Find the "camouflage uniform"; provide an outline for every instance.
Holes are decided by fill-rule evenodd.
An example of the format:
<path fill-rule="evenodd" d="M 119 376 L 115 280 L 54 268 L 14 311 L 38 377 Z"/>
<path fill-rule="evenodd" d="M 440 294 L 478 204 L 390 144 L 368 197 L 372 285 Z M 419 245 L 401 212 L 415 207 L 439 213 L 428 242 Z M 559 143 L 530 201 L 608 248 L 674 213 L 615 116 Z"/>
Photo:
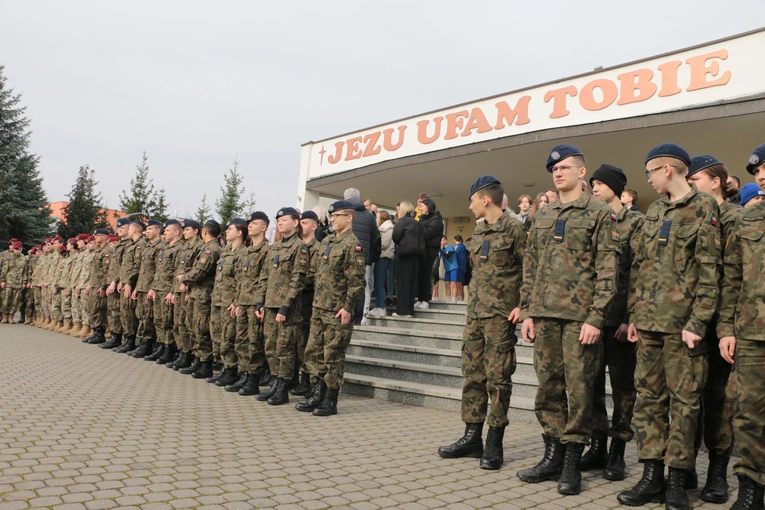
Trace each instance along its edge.
<path fill-rule="evenodd" d="M 170 345 L 175 343 L 173 333 L 174 305 L 167 305 L 165 297 L 173 292 L 175 277 L 176 261 L 183 247 L 183 243 L 179 240 L 172 244 L 164 246 L 156 260 L 156 269 L 151 288 L 155 293 L 155 298 L 153 302 L 153 313 L 157 339 L 161 344 Z"/>
<path fill-rule="evenodd" d="M 136 240 L 131 240 L 124 248 L 122 255 L 122 261 L 119 280 L 123 288 L 121 293 L 120 310 L 120 322 L 123 328 L 123 334 L 133 338 L 137 335 L 139 322 L 136 312 L 137 300 L 132 300 L 132 293 L 136 287 L 140 270 L 141 260 L 142 255 L 147 243 L 144 237 L 140 237 Z M 130 286 L 130 295 L 127 297 L 124 296 L 124 288 Z"/>
<path fill-rule="evenodd" d="M 10 314 L 12 320 L 14 315 L 19 308 L 22 286 L 27 283 L 27 261 L 25 256 L 11 252 L 11 256 L 7 254 L 0 270 L 0 281 L 5 283 L 2 306 L 2 313 L 6 314 Z"/>
<path fill-rule="evenodd" d="M 181 283 L 174 277 L 174 286 L 173 288 L 176 299 L 174 307 L 174 312 L 173 335 L 178 349 L 186 353 L 190 353 L 193 348 L 193 343 L 190 337 L 193 333 L 193 312 L 191 308 L 190 302 L 185 300 L 188 295 L 187 291 L 181 292 L 180 287 Z M 175 276 L 181 275 L 187 272 L 192 268 L 202 246 L 202 242 L 199 238 L 195 238 L 192 242 L 184 242 L 175 259 Z"/>
<path fill-rule="evenodd" d="M 295 375 L 295 365 L 296 351 L 302 320 L 300 296 L 304 286 L 309 263 L 307 248 L 296 233 L 271 245 L 269 254 L 270 262 L 263 265 L 260 276 L 258 303 L 263 305 L 265 309 L 264 324 L 265 352 L 273 376 L 291 380 Z M 283 323 L 276 323 L 276 316 L 279 312 L 287 316 Z"/>
<path fill-rule="evenodd" d="M 81 310 L 80 297 L 76 290 L 76 284 L 82 269 L 82 261 L 83 253 L 79 251 L 74 251 L 70 256 L 70 271 L 67 286 L 71 293 L 70 299 L 71 309 L 72 323 L 75 324 L 81 323 L 81 319 L 80 308 Z"/>
<path fill-rule="evenodd" d="M 147 298 L 147 294 L 150 289 L 154 278 L 158 256 L 164 247 L 164 242 L 158 237 L 154 242 L 148 242 L 140 253 L 140 265 L 138 277 L 135 290 L 137 291 L 136 314 L 139 322 L 137 336 L 144 340 L 153 342 L 157 339 L 154 319 L 153 305 Z"/>
<path fill-rule="evenodd" d="M 305 362 L 305 351 L 310 331 L 310 325 L 313 308 L 313 304 L 315 288 L 314 283 L 316 270 L 318 266 L 320 245 L 321 244 L 314 238 L 305 244 L 308 250 L 309 260 L 309 269 L 306 278 L 306 285 L 301 295 L 301 307 L 303 320 L 302 321 L 301 334 L 298 340 L 297 349 L 297 358 L 301 372 L 307 373 Z"/>
<path fill-rule="evenodd" d="M 603 330 L 603 342 L 604 354 L 599 365 L 595 384 L 593 405 L 594 433 L 603 436 L 607 435 L 628 442 L 634 437 L 631 425 L 636 394 L 634 382 L 634 374 L 636 363 L 636 345 L 626 340 L 621 341 L 614 337 L 620 325 L 629 325 L 627 310 L 630 271 L 634 258 L 634 253 L 631 246 L 644 221 L 642 214 L 623 207 L 616 215 L 617 227 L 621 249 L 618 267 L 617 292 L 609 308 Z M 606 365 L 608 368 L 614 406 L 610 429 L 606 407 Z"/>
<path fill-rule="evenodd" d="M 228 247 L 222 249 L 216 268 L 215 280 L 211 298 L 210 332 L 213 344 L 213 355 L 222 362 L 225 368 L 237 367 L 237 358 L 235 350 L 236 330 L 236 318 L 232 317 L 228 306 L 234 305 L 238 289 L 237 282 L 239 275 L 237 271 L 238 259 L 246 248 L 243 244 L 235 249 Z"/>
<path fill-rule="evenodd" d="M 98 247 L 95 251 L 91 264 L 90 283 L 89 281 L 90 292 L 89 299 L 90 321 L 89 325 L 94 331 L 97 328 L 105 328 L 107 325 L 107 306 L 105 292 L 108 285 L 107 276 L 111 254 L 111 248 L 106 244 L 102 247 Z M 99 295 L 99 290 L 104 291 L 104 296 Z"/>
<path fill-rule="evenodd" d="M 474 230 L 472 238 L 466 245 L 472 266 L 473 276 L 468 287 L 472 298 L 468 303 L 466 327 L 463 334 L 462 371 L 464 379 L 462 393 L 462 420 L 466 423 L 484 423 L 487 419 L 487 410 L 490 399 L 491 405 L 488 415 L 488 424 L 492 427 L 505 427 L 508 423 L 507 415 L 512 391 L 512 377 L 516 368 L 515 346 L 517 342 L 514 324 L 508 320 L 509 315 L 519 304 L 519 294 L 522 280 L 523 258 L 527 238 L 525 229 L 519 221 L 505 211 L 495 223 L 479 222 Z"/>
<path fill-rule="evenodd" d="M 40 321 L 43 317 L 42 292 L 41 286 L 42 282 L 42 278 L 41 278 L 44 267 L 43 261 L 45 260 L 44 254 L 34 258 L 35 262 L 33 267 L 31 283 L 32 283 L 35 303 L 35 318 Z"/>
<path fill-rule="evenodd" d="M 125 250 L 133 241 L 129 238 L 125 239 L 121 239 L 118 244 L 113 250 L 110 261 L 107 278 L 110 283 L 114 283 L 115 287 L 114 293 L 107 297 L 107 303 L 109 326 L 111 333 L 119 335 L 123 334 L 124 330 L 121 319 L 121 294 L 118 290 L 123 259 Z"/>
<path fill-rule="evenodd" d="M 50 310 L 50 288 L 48 284 L 49 282 L 50 266 L 55 263 L 55 258 L 57 255 L 52 251 L 50 251 L 43 255 L 40 264 L 41 303 L 41 308 L 43 317 L 46 321 L 51 319 Z"/>
<path fill-rule="evenodd" d="M 211 296 L 215 279 L 215 271 L 220 255 L 220 246 L 215 238 L 203 245 L 191 269 L 184 274 L 183 280 L 185 284 L 190 285 L 189 296 L 189 305 L 193 307 L 191 324 L 194 332 L 194 354 L 203 362 L 209 361 L 213 352 L 210 332 Z"/>
<path fill-rule="evenodd" d="M 638 331 L 637 367 L 635 373 L 635 382 L 638 393 L 634 413 L 639 460 L 663 460 L 665 464 L 673 468 L 688 470 L 695 467 L 694 441 L 708 366 L 706 355 L 708 346 L 703 339 L 695 349 L 690 350 L 682 340 L 683 329 L 703 337 L 716 309 L 721 260 L 719 213 L 716 201 L 694 187 L 686 196 L 672 203 L 666 196 L 650 206 L 634 247 L 635 257 L 631 273 L 629 308 L 631 319 Z"/>
<path fill-rule="evenodd" d="M 22 317 L 26 317 L 26 322 L 29 323 L 34 318 L 35 312 L 35 303 L 34 290 L 31 288 L 26 288 L 23 293 L 23 304 Z M 27 287 L 31 284 L 36 266 L 38 261 L 37 257 L 29 255 L 27 258 Z"/>
<path fill-rule="evenodd" d="M 54 257 L 48 271 L 48 283 L 50 306 L 50 311 L 51 317 L 54 322 L 58 322 L 63 321 L 61 292 L 57 285 L 59 275 L 64 268 L 63 262 L 64 257 L 57 252 L 59 251 L 54 251 Z"/>
<path fill-rule="evenodd" d="M 59 265 L 59 269 L 56 275 L 55 287 L 59 302 L 60 310 L 60 320 L 71 322 L 72 317 L 71 310 L 71 290 L 69 286 L 69 279 L 72 267 L 72 260 L 70 255 L 60 257 Z"/>
<path fill-rule="evenodd" d="M 93 261 L 96 254 L 96 250 L 92 250 L 86 249 L 83 254 L 81 271 L 77 282 L 77 286 L 80 290 L 80 303 L 81 309 L 80 313 L 82 325 L 87 327 L 91 327 L 90 312 L 91 314 L 90 297 L 90 292 L 89 288 L 91 276 L 93 269 Z"/>
<path fill-rule="evenodd" d="M 328 389 L 339 390 L 343 382 L 343 367 L 346 350 L 351 340 L 353 321 L 345 325 L 341 323 L 341 319 L 334 316 L 342 309 L 353 315 L 356 304 L 364 298 L 365 280 L 365 261 L 362 249 L 351 229 L 341 234 L 334 233 L 324 238 L 319 248 L 318 265 L 315 275 L 315 293 L 309 338 L 305 353 L 305 362 L 312 384 L 324 381 Z"/>
<path fill-rule="evenodd" d="M 238 308 L 236 328 L 236 343 L 235 347 L 238 363 L 239 372 L 253 374 L 265 364 L 264 324 L 255 315 L 257 300 L 260 273 L 269 255 L 270 245 L 265 238 L 256 246 L 249 246 L 239 259 L 239 288 L 236 301 Z"/>
<path fill-rule="evenodd" d="M 539 384 L 535 402 L 535 412 L 547 435 L 564 443 L 589 443 L 593 428 L 592 411 L 595 378 L 602 354 L 602 342 L 584 346 L 578 339 L 584 323 L 602 330 L 608 307 L 616 293 L 616 283 L 620 248 L 615 214 L 602 200 L 584 193 L 579 199 L 566 204 L 556 201 L 537 212 L 530 230 L 526 249 L 521 297 L 522 319 L 533 318 L 535 322 L 534 364 Z"/>
<path fill-rule="evenodd" d="M 734 467 L 734 473 L 746 476 L 761 486 L 765 484 L 765 442 L 762 437 L 765 426 L 765 286 L 762 281 L 765 270 L 765 201 L 741 213 L 735 226 L 731 229 L 725 249 L 721 307 L 717 330 L 718 338 L 736 337 L 735 361 L 728 385 L 728 399 L 733 405 L 733 433 L 742 458 Z"/>

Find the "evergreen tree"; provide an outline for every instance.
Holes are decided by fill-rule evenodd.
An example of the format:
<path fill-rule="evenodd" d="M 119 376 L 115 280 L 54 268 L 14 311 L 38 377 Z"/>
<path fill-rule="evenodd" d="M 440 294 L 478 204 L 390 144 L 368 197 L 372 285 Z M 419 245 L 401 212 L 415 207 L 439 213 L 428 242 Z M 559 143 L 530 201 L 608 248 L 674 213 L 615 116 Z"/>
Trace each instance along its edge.
<path fill-rule="evenodd" d="M 166 194 L 164 186 L 154 195 L 154 206 L 150 209 L 150 213 L 151 217 L 159 220 L 163 222 L 168 219 L 168 206 L 166 198 Z"/>
<path fill-rule="evenodd" d="M 253 188 L 245 204 L 245 214 L 249 215 L 255 212 L 256 202 L 256 196 Z"/>
<path fill-rule="evenodd" d="M 18 239 L 28 248 L 39 243 L 53 232 L 54 227 L 38 168 L 39 157 L 29 153 L 30 133 L 29 129 L 30 121 L 25 116 L 26 107 L 21 106 L 21 94 L 15 94 L 13 89 L 7 88 L 7 79 L 4 75 L 4 66 L 0 65 L 0 247 L 7 247 L 7 240 L 14 237 Z"/>
<path fill-rule="evenodd" d="M 236 157 L 233 161 L 233 166 L 229 168 L 228 174 L 224 175 L 224 183 L 221 189 L 221 198 L 216 201 L 216 210 L 219 216 L 219 222 L 223 227 L 233 218 L 243 214 L 245 207 L 245 203 L 242 199 L 242 195 L 245 191 L 243 184 L 244 178 L 238 171 L 239 160 Z"/>
<path fill-rule="evenodd" d="M 65 238 L 72 237 L 80 233 L 88 233 L 99 227 L 107 228 L 105 211 L 101 211 L 102 196 L 96 190 L 95 170 L 86 165 L 80 167 L 76 181 L 71 191 L 68 195 L 70 202 L 63 210 L 58 227 L 58 234 Z"/>
<path fill-rule="evenodd" d="M 206 201 L 206 193 L 202 199 L 198 208 L 196 212 L 196 218 L 199 223 L 203 225 L 206 220 L 210 218 L 211 212 L 210 208 Z"/>
<path fill-rule="evenodd" d="M 150 216 L 157 210 L 157 196 L 154 190 L 153 180 L 149 176 L 148 153 L 144 150 L 142 156 L 142 162 L 136 168 L 136 173 L 130 182 L 130 189 L 128 193 L 123 190 L 120 196 L 120 209 L 128 214 L 144 213 Z"/>

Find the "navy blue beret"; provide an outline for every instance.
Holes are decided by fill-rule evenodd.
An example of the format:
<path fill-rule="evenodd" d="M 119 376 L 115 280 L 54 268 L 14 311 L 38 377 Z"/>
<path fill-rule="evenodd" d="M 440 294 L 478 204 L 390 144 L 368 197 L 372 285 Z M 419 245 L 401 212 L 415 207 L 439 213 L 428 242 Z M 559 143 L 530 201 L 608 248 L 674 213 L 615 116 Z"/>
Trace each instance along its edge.
<path fill-rule="evenodd" d="M 469 201 L 473 194 L 480 190 L 492 185 L 501 185 L 501 182 L 496 178 L 490 175 L 486 175 L 480 177 L 472 184 L 468 198 Z"/>
<path fill-rule="evenodd" d="M 147 226 L 158 226 L 161 228 L 163 223 L 158 220 L 153 218 L 151 219 L 149 219 L 147 223 Z"/>
<path fill-rule="evenodd" d="M 645 161 L 646 165 L 650 161 L 657 158 L 664 157 L 672 158 L 684 162 L 686 166 L 690 166 L 691 162 L 691 158 L 687 151 L 678 145 L 671 143 L 667 143 L 656 146 L 649 151 Z"/>
<path fill-rule="evenodd" d="M 201 229 L 201 226 L 199 222 L 193 219 L 184 219 L 182 223 L 183 228 L 190 227 L 200 229 Z"/>
<path fill-rule="evenodd" d="M 718 164 L 723 164 L 716 158 L 708 154 L 703 154 L 698 156 L 691 158 L 691 162 L 686 177 L 690 177 L 695 174 L 705 169 Z"/>
<path fill-rule="evenodd" d="M 277 219 L 283 216 L 300 216 L 300 214 L 295 208 L 291 207 L 281 208 L 277 213 L 276 216 Z"/>
<path fill-rule="evenodd" d="M 330 205 L 328 209 L 329 213 L 332 213 L 336 211 L 351 209 L 351 210 L 355 210 L 355 206 L 352 202 L 345 200 L 339 200 Z"/>
<path fill-rule="evenodd" d="M 557 163 L 571 156 L 583 156 L 583 153 L 575 146 L 567 144 L 562 144 L 554 146 L 547 158 L 546 165 L 548 172 L 552 172 L 552 168 Z"/>
<path fill-rule="evenodd" d="M 176 225 L 181 226 L 181 224 L 178 220 L 172 219 L 170 219 L 166 221 L 163 226 L 163 229 L 171 225 Z"/>
<path fill-rule="evenodd" d="M 318 215 L 314 212 L 309 210 L 302 213 L 301 218 L 302 219 L 310 219 L 316 221 L 318 224 L 319 220 Z"/>
<path fill-rule="evenodd" d="M 248 221 L 243 218 L 232 218 L 229 223 L 228 222 L 227 228 L 232 225 L 247 225 Z"/>
<path fill-rule="evenodd" d="M 754 175 L 754 170 L 765 162 L 765 143 L 755 148 L 753 152 L 748 161 L 746 168 L 750 174 Z"/>
<path fill-rule="evenodd" d="M 128 218 L 124 217 L 122 218 L 117 219 L 116 223 L 116 227 L 121 227 L 126 226 L 130 224 L 130 220 Z"/>
<path fill-rule="evenodd" d="M 145 230 L 146 226 L 144 223 L 137 219 L 135 220 L 134 220 L 130 223 L 139 226 L 143 230 Z"/>
<path fill-rule="evenodd" d="M 267 224 L 270 223 L 269 217 L 268 216 L 265 212 L 261 211 L 256 211 L 250 214 L 250 221 L 259 220 L 265 221 Z"/>
<path fill-rule="evenodd" d="M 94 235 L 104 235 L 108 236 L 109 235 L 109 231 L 107 229 L 103 228 L 99 228 L 95 230 Z"/>
<path fill-rule="evenodd" d="M 205 223 L 205 225 L 210 225 L 218 228 L 219 229 L 220 229 L 220 225 L 216 220 L 212 219 L 208 219 Z"/>

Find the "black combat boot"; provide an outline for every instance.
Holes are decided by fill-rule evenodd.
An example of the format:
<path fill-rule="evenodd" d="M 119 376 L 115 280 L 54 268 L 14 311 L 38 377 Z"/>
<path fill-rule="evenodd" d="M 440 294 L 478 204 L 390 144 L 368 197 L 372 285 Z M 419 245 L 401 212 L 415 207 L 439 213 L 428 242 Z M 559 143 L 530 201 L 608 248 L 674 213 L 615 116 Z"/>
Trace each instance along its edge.
<path fill-rule="evenodd" d="M 624 440 L 617 438 L 612 438 L 606 466 L 604 470 L 604 478 L 613 481 L 625 480 L 625 466 L 624 455 L 626 443 Z"/>
<path fill-rule="evenodd" d="M 162 365 L 166 364 L 170 362 L 175 358 L 177 351 L 174 343 L 164 345 L 164 349 L 161 355 L 156 359 L 156 363 Z"/>
<path fill-rule="evenodd" d="M 201 362 L 200 358 L 195 355 L 191 354 L 190 357 L 190 363 L 187 367 L 179 369 L 179 373 L 185 375 L 189 375 L 194 373 L 201 367 Z"/>
<path fill-rule="evenodd" d="M 518 471 L 517 476 L 523 481 L 529 483 L 537 483 L 550 480 L 557 480 L 560 475 L 564 463 L 566 447 L 561 443 L 559 439 L 543 434 L 543 438 L 545 445 L 545 452 L 543 458 L 535 467 Z"/>
<path fill-rule="evenodd" d="M 137 337 L 134 343 L 134 348 L 126 352 L 127 355 L 132 357 L 134 353 L 138 351 L 145 342 L 144 338 L 138 337 Z"/>
<path fill-rule="evenodd" d="M 308 373 L 301 373 L 300 377 L 300 381 L 298 385 L 293 388 L 290 392 L 292 395 L 299 396 L 303 396 L 307 395 L 310 389 L 310 377 Z"/>
<path fill-rule="evenodd" d="M 258 394 L 256 397 L 257 401 L 265 402 L 273 396 L 276 392 L 278 388 L 280 377 L 273 377 L 269 388 L 266 392 Z"/>
<path fill-rule="evenodd" d="M 701 499 L 704 501 L 718 504 L 722 504 L 728 501 L 729 495 L 728 491 L 729 487 L 727 481 L 727 468 L 729 459 L 728 455 L 720 456 L 710 452 L 709 457 L 709 466 L 705 485 L 701 492 Z"/>
<path fill-rule="evenodd" d="M 124 343 L 119 347 L 114 349 L 114 352 L 122 354 L 126 353 L 135 349 L 136 348 L 135 343 L 135 335 L 126 335 Z"/>
<path fill-rule="evenodd" d="M 482 437 L 483 422 L 479 423 L 467 423 L 465 429 L 464 435 L 454 443 L 447 446 L 443 446 L 438 449 L 438 454 L 443 458 L 461 458 L 465 457 L 474 458 L 481 458 L 484 451 Z"/>
<path fill-rule="evenodd" d="M 198 379 L 205 379 L 209 377 L 213 374 L 212 367 L 212 359 L 207 361 L 199 363 L 199 367 L 196 371 L 191 374 L 193 378 Z"/>
<path fill-rule="evenodd" d="M 151 354 L 153 346 L 153 342 L 148 339 L 142 339 L 142 340 L 139 346 L 131 355 L 134 358 L 139 359 Z"/>
<path fill-rule="evenodd" d="M 114 349 L 122 344 L 122 334 L 118 333 L 113 333 L 109 340 L 99 346 L 102 349 Z"/>
<path fill-rule="evenodd" d="M 206 382 L 210 383 L 214 383 L 225 375 L 226 375 L 227 369 L 224 368 L 221 370 L 215 375 L 206 378 Z M 215 371 L 214 365 L 215 367 L 214 361 L 211 366 L 213 371 Z"/>
<path fill-rule="evenodd" d="M 338 389 L 327 389 L 325 397 L 319 406 L 312 411 L 313 416 L 325 417 L 337 414 L 337 406 L 339 391 Z"/>
<path fill-rule="evenodd" d="M 731 508 L 731 510 L 765 510 L 764 498 L 765 488 L 743 474 L 737 475 L 739 482 L 739 488 L 737 500 Z"/>
<path fill-rule="evenodd" d="M 83 339 L 82 342 L 88 344 L 92 343 L 92 341 L 96 336 L 96 329 L 94 329 L 93 328 L 92 333 L 90 336 Z M 53 324 L 55 325 L 55 321 Z"/>
<path fill-rule="evenodd" d="M 172 369 L 179 371 L 190 367 L 194 360 L 194 356 L 190 353 L 186 352 L 182 352 L 182 356 Z"/>
<path fill-rule="evenodd" d="M 669 467 L 669 480 L 666 495 L 666 502 L 665 506 L 666 510 L 688 510 L 690 507 L 690 503 L 686 488 L 690 474 L 689 470 L 685 470 L 677 468 Z"/>
<path fill-rule="evenodd" d="M 582 456 L 585 446 L 583 443 L 570 442 L 566 444 L 566 450 L 563 467 L 558 482 L 558 493 L 565 495 L 578 495 L 581 491 L 581 472 L 580 467 Z"/>
<path fill-rule="evenodd" d="M 215 359 L 212 364 L 212 369 L 215 371 L 219 371 L 223 370 L 224 366 L 223 364 L 220 360 L 216 359 Z"/>
<path fill-rule="evenodd" d="M 289 398 L 288 381 L 280 377 L 278 386 L 276 391 L 273 396 L 268 399 L 267 402 L 270 405 L 281 405 L 289 403 Z"/>
<path fill-rule="evenodd" d="M 259 394 L 259 386 L 258 382 L 259 380 L 260 374 L 256 372 L 257 373 L 252 374 L 248 374 L 247 382 L 239 389 L 238 394 L 242 396 L 250 396 Z"/>
<path fill-rule="evenodd" d="M 263 387 L 264 386 L 270 386 L 273 378 L 269 368 L 268 364 L 265 364 L 262 369 L 259 380 L 259 386 Z"/>
<path fill-rule="evenodd" d="M 247 372 L 242 372 L 239 376 L 238 380 L 230 384 L 225 386 L 225 391 L 230 392 L 237 392 L 246 384 L 250 377 Z"/>
<path fill-rule="evenodd" d="M 642 506 L 650 502 L 659 503 L 664 502 L 665 494 L 664 471 L 664 463 L 660 460 L 647 460 L 643 462 L 643 474 L 641 480 L 631 489 L 618 494 L 617 499 L 621 504 L 629 506 Z"/>
<path fill-rule="evenodd" d="M 93 336 L 89 338 L 87 343 L 94 345 L 102 344 L 106 342 L 104 335 L 105 331 L 105 327 L 99 327 L 95 328 Z"/>
<path fill-rule="evenodd" d="M 490 427 L 487 435 L 485 448 L 481 457 L 479 465 L 480 469 L 495 470 L 499 470 L 503 462 L 503 439 L 505 427 Z"/>
<path fill-rule="evenodd" d="M 237 382 L 239 378 L 238 369 L 236 366 L 224 368 L 224 371 L 227 371 L 225 375 L 218 379 L 215 383 L 218 386 L 225 386 Z"/>
<path fill-rule="evenodd" d="M 166 345 L 156 342 L 154 348 L 150 354 L 144 357 L 144 360 L 147 361 L 153 362 L 159 359 L 164 353 L 166 349 Z"/>
<path fill-rule="evenodd" d="M 591 440 L 590 449 L 581 457 L 580 468 L 581 471 L 589 471 L 595 469 L 602 469 L 606 466 L 607 460 L 607 453 L 608 447 L 606 435 L 594 435 Z"/>
<path fill-rule="evenodd" d="M 300 402 L 296 404 L 295 409 L 301 412 L 311 412 L 317 408 L 323 401 L 327 388 L 325 383 L 322 379 L 320 382 L 314 383 L 312 385 L 305 402 Z"/>
<path fill-rule="evenodd" d="M 166 367 L 170 369 L 176 369 L 176 365 L 177 365 L 181 362 L 185 355 L 186 354 L 182 351 L 175 348 L 175 355 L 174 355 L 172 360 L 165 364 L 165 368 Z"/>

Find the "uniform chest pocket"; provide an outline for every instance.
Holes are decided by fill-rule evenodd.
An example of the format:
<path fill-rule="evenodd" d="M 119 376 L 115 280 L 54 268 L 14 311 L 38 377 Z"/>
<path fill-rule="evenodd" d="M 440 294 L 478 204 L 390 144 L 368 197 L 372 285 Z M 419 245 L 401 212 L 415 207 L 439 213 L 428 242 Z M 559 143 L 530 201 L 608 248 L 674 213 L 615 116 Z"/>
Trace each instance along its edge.
<path fill-rule="evenodd" d="M 489 257 L 494 265 L 502 266 L 511 263 L 513 259 L 512 251 L 513 243 L 513 239 L 500 239 L 490 241 L 490 253 Z"/>
<path fill-rule="evenodd" d="M 234 276 L 234 272 L 235 270 L 234 266 L 233 261 L 226 261 L 223 266 L 223 275 L 227 277 L 229 277 Z"/>
<path fill-rule="evenodd" d="M 328 258 L 327 261 L 330 271 L 334 272 L 335 274 L 339 274 L 343 272 L 345 256 L 342 250 L 333 249 Z"/>
<path fill-rule="evenodd" d="M 279 271 L 283 274 L 287 274 L 292 272 L 293 266 L 293 262 L 292 257 L 284 258 L 282 259 L 280 256 L 279 265 Z"/>
<path fill-rule="evenodd" d="M 550 219 L 534 218 L 532 226 L 534 230 L 538 245 L 543 247 L 550 240 L 555 223 L 555 219 Z"/>
<path fill-rule="evenodd" d="M 671 226 L 674 228 L 675 245 L 674 258 L 678 261 L 683 261 L 691 259 L 695 253 L 697 238 L 697 234 L 699 229 L 699 225 L 695 223 L 678 223 Z"/>
<path fill-rule="evenodd" d="M 763 235 L 763 231 L 757 228 L 742 228 L 740 235 L 742 247 L 743 262 L 747 264 L 757 259 L 761 260 L 765 258 L 765 243 L 761 242 Z"/>
<path fill-rule="evenodd" d="M 592 238 L 594 234 L 596 223 L 594 219 L 571 219 L 566 221 L 566 237 L 564 241 L 567 248 L 577 251 L 588 251 L 592 249 Z"/>
<path fill-rule="evenodd" d="M 643 252 L 639 255 L 644 259 L 651 258 L 651 254 L 656 252 L 658 245 L 658 236 L 660 228 L 660 225 L 658 221 L 658 217 L 652 219 L 647 218 L 642 227 L 640 234 L 642 241 Z"/>

